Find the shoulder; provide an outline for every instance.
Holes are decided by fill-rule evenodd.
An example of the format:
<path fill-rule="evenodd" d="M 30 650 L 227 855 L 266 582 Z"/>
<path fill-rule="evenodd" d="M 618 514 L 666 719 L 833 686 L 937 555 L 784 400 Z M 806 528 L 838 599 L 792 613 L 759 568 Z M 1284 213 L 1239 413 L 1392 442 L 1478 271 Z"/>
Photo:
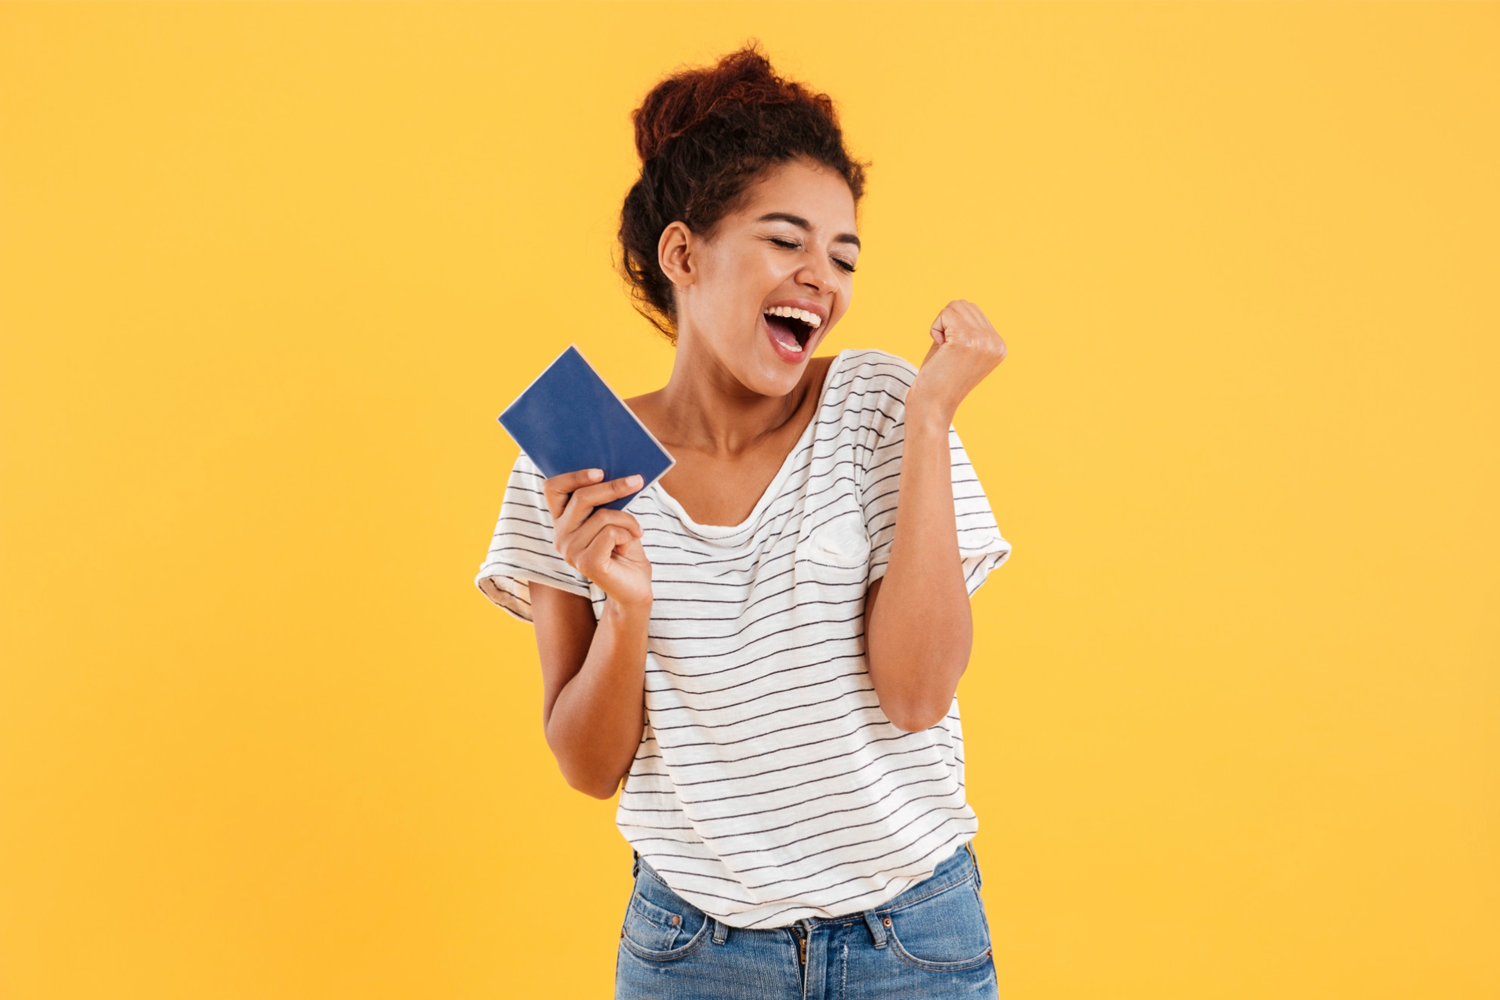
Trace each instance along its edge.
<path fill-rule="evenodd" d="M 513 505 L 517 505 L 541 511 L 547 510 L 544 491 L 545 485 L 545 476 L 524 451 L 520 451 L 512 467 L 506 486 L 506 503 Z"/>
<path fill-rule="evenodd" d="M 525 451 L 520 450 L 512 467 L 511 475 L 512 481 L 520 480 L 528 483 L 532 480 L 540 481 L 545 478 L 539 469 L 529 457 Z"/>
<path fill-rule="evenodd" d="M 901 407 L 919 369 L 903 357 L 877 349 L 854 349 L 845 352 L 838 370 L 833 374 L 839 393 L 849 402 L 859 401 L 862 407 L 874 407 L 887 412 Z"/>

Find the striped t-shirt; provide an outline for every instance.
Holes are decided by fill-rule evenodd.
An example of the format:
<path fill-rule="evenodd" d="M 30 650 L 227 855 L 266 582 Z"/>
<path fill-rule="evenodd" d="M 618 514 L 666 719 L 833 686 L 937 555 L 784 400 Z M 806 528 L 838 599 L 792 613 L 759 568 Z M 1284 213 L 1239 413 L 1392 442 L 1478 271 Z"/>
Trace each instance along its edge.
<path fill-rule="evenodd" d="M 645 731 L 619 798 L 616 821 L 626 839 L 680 896 L 729 926 L 762 928 L 874 909 L 927 876 L 977 831 L 977 818 L 965 800 L 961 725 L 956 698 L 942 721 L 925 731 L 903 732 L 882 713 L 865 665 L 864 602 L 870 584 L 885 573 L 894 536 L 904 430 L 904 399 L 918 369 L 900 357 L 877 350 L 843 350 L 831 361 L 819 409 L 746 520 L 735 526 L 698 525 L 657 482 L 638 493 L 626 507 L 643 529 L 642 546 L 652 565 L 652 606 L 645 663 Z M 534 581 L 591 599 L 597 619 L 606 594 L 558 555 L 540 472 L 522 452 L 509 478 L 496 531 L 475 583 L 491 601 L 525 622 L 531 620 L 528 583 Z M 955 430 L 949 439 L 960 554 L 970 596 L 1011 553 Z"/>

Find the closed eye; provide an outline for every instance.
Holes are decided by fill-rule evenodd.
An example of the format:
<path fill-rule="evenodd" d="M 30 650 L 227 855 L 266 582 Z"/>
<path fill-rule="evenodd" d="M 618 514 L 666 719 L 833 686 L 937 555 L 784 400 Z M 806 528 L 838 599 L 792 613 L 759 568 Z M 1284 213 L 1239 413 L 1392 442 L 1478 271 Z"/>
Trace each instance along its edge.
<path fill-rule="evenodd" d="M 800 248 L 800 244 L 773 237 L 771 241 L 778 246 L 789 249 L 796 249 Z M 834 262 L 848 273 L 853 274 L 856 270 L 855 266 L 844 260 L 837 257 L 833 257 Z"/>

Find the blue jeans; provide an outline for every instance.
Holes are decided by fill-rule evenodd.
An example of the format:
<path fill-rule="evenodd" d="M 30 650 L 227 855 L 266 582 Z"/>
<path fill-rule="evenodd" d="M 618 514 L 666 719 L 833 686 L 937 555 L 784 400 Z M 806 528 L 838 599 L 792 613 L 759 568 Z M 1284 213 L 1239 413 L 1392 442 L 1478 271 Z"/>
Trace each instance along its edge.
<path fill-rule="evenodd" d="M 782 928 L 746 929 L 726 926 L 675 894 L 645 861 L 636 857 L 634 886 L 623 924 L 617 956 L 615 1000 L 904 1000 L 952 997 L 998 1000 L 998 988 L 987 919 L 980 894 L 981 876 L 971 845 L 965 844 L 923 881 L 913 885 L 876 910 L 834 918 L 810 918 Z"/>

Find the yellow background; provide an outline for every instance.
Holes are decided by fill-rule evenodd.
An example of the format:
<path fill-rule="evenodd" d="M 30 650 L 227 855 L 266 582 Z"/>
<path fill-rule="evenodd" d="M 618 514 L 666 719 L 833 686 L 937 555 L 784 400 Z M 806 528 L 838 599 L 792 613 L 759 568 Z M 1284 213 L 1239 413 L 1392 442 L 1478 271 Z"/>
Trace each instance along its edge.
<path fill-rule="evenodd" d="M 854 305 L 824 350 L 873 346 L 921 360 L 931 319 L 953 297 L 979 303 L 1009 343 L 1009 358 L 967 401 L 956 420 L 1015 554 L 975 597 L 976 651 L 960 693 L 1001 994 L 1004 998 L 1492 998 L 1500 994 L 1500 303 L 1500 4 L 33 4 L 0 4 L 0 276 L 3 562 L 0 589 L 0 995 L 6 999 L 607 997 L 632 860 L 607 804 L 569 790 L 543 742 L 534 637 L 474 589 L 515 449 L 495 415 L 571 340 L 628 396 L 664 382 L 672 351 L 631 309 L 610 263 L 618 208 L 637 170 L 628 114 L 659 76 L 759 37 L 779 69 L 835 96 L 855 155 L 872 160 Z"/>

